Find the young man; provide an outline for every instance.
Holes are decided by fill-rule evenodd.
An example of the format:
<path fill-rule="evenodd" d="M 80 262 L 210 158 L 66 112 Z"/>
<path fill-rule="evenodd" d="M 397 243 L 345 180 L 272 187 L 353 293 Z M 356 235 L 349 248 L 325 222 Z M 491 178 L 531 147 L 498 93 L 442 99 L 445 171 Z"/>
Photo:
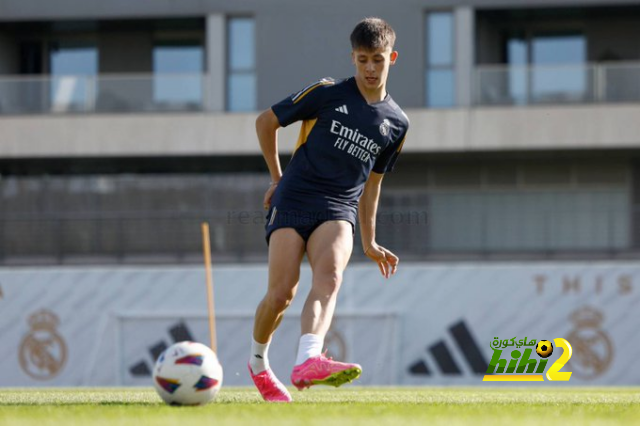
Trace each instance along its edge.
<path fill-rule="evenodd" d="M 409 123 L 407 117 L 385 90 L 390 65 L 395 64 L 398 54 L 393 48 L 396 33 L 385 21 L 377 18 L 368 18 L 357 24 L 351 35 L 352 58 L 356 71 L 355 76 L 344 80 L 322 79 L 263 112 L 256 121 L 258 139 L 271 176 L 271 183 L 264 197 L 264 208 L 268 209 L 266 235 L 269 246 L 269 270 L 268 289 L 256 312 L 249 368 L 252 379 L 265 400 L 275 402 L 291 402 L 291 395 L 270 369 L 267 355 L 272 336 L 297 290 L 301 263 L 306 252 L 312 271 L 312 286 L 302 311 L 300 340 L 296 363 L 291 376 L 292 384 L 300 390 L 315 384 L 338 386 L 358 378 L 361 373 L 360 365 L 333 361 L 322 354 L 324 337 L 330 327 L 343 274 L 352 252 L 356 215 L 359 219 L 364 254 L 377 263 L 385 279 L 396 272 L 399 258 L 375 242 L 375 220 L 382 179 L 385 172 L 392 170 L 404 142 Z M 277 129 L 302 120 L 300 136 L 292 160 L 282 174 L 277 149 Z"/>

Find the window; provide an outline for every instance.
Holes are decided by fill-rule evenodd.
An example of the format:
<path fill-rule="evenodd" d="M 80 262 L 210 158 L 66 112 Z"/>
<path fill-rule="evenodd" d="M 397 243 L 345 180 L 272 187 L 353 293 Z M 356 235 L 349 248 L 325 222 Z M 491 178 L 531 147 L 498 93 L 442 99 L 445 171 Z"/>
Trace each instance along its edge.
<path fill-rule="evenodd" d="M 455 103 L 454 45 L 454 29 L 453 14 L 449 12 L 433 12 L 426 15 L 426 77 L 426 103 L 428 107 L 437 108 L 453 107 Z"/>
<path fill-rule="evenodd" d="M 523 105 L 527 103 L 527 70 L 528 56 L 526 39 L 519 37 L 512 37 L 507 42 L 507 53 L 510 65 L 509 70 L 509 84 L 511 96 L 514 104 Z"/>
<path fill-rule="evenodd" d="M 96 46 L 89 43 L 84 43 L 60 42 L 52 44 L 50 51 L 51 74 L 55 76 L 64 75 L 96 75 L 98 66 L 97 51 Z"/>
<path fill-rule="evenodd" d="M 255 47 L 255 23 L 253 18 L 231 18 L 228 22 L 228 61 L 227 84 L 227 109 L 230 111 L 255 111 L 257 106 L 256 97 Z"/>
<path fill-rule="evenodd" d="M 60 112 L 71 110 L 82 110 L 86 107 L 87 99 L 91 96 L 90 89 L 93 85 L 93 77 L 97 74 L 98 64 L 98 53 L 94 44 L 86 42 L 57 42 L 50 45 L 49 54 L 51 77 L 51 101 L 53 110 Z"/>
<path fill-rule="evenodd" d="M 510 66 L 509 71 L 509 83 L 511 95 L 515 104 L 555 102 L 562 101 L 583 101 L 592 95 L 589 91 L 589 77 L 586 62 L 587 47 L 585 36 L 577 33 L 561 34 L 533 34 L 529 33 L 507 38 L 507 59 Z"/>
<path fill-rule="evenodd" d="M 154 101 L 163 104 L 172 104 L 191 105 L 199 108 L 202 104 L 202 81 L 204 65 L 204 59 L 203 46 L 197 42 L 165 42 L 155 45 L 153 52 L 154 84 Z"/>
<path fill-rule="evenodd" d="M 542 100 L 551 99 L 581 100 L 587 90 L 587 80 L 585 64 L 586 60 L 586 44 L 584 36 L 578 35 L 547 35 L 534 37 L 531 48 L 532 52 L 532 63 L 539 68 L 534 68 L 532 83 L 533 93 Z"/>

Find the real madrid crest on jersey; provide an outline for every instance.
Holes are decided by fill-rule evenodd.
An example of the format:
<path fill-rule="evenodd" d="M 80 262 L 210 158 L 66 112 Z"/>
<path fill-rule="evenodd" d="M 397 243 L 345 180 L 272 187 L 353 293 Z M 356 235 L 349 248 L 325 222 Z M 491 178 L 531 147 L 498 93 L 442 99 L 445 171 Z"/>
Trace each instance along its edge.
<path fill-rule="evenodd" d="M 390 130 L 390 123 L 388 119 L 384 119 L 382 123 L 380 124 L 379 129 L 381 135 L 386 137 L 389 134 Z"/>

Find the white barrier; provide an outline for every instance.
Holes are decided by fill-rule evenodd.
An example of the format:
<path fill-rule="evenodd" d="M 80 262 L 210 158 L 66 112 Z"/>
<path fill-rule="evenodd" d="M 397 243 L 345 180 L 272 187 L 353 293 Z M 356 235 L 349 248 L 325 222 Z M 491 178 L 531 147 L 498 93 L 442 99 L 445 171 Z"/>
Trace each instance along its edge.
<path fill-rule="evenodd" d="M 483 385 L 482 379 L 493 352 L 489 345 L 495 339 L 524 338 L 542 340 L 563 337 L 573 345 L 574 356 L 564 369 L 573 372 L 570 385 L 640 385 L 640 370 L 634 367 L 640 346 L 634 339 L 640 326 L 638 283 L 640 279 L 640 265 L 632 263 L 588 263 L 441 264 L 437 265 L 405 264 L 388 282 L 381 278 L 375 265 L 353 265 L 348 268 L 338 303 L 336 318 L 326 342 L 330 355 L 363 364 L 362 385 Z M 149 385 L 154 358 L 165 346 L 188 338 L 208 343 L 204 268 L 75 268 L 0 269 L 0 386 L 80 386 Z M 250 385 L 246 364 L 251 338 L 253 313 L 265 290 L 266 272 L 265 265 L 219 266 L 214 269 L 219 352 L 227 385 Z M 299 331 L 299 314 L 310 283 L 310 270 L 303 268 L 299 293 L 276 334 L 269 357 L 276 373 L 286 382 L 293 364 Z M 557 350 L 549 360 L 549 366 L 561 353 Z M 501 358 L 510 359 L 508 347 Z"/>

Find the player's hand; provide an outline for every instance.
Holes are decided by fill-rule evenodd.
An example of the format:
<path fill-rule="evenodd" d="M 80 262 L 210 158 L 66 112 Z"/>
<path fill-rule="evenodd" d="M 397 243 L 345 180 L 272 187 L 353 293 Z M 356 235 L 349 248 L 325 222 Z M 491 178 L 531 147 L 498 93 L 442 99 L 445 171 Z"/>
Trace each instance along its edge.
<path fill-rule="evenodd" d="M 272 182 L 266 192 L 264 197 L 263 204 L 264 209 L 266 210 L 270 209 L 271 199 L 277 187 L 278 183 L 276 182 Z"/>
<path fill-rule="evenodd" d="M 388 278 L 396 272 L 399 261 L 398 257 L 390 251 L 383 247 L 373 243 L 369 248 L 365 249 L 365 255 L 377 263 L 382 274 L 386 278 Z"/>

